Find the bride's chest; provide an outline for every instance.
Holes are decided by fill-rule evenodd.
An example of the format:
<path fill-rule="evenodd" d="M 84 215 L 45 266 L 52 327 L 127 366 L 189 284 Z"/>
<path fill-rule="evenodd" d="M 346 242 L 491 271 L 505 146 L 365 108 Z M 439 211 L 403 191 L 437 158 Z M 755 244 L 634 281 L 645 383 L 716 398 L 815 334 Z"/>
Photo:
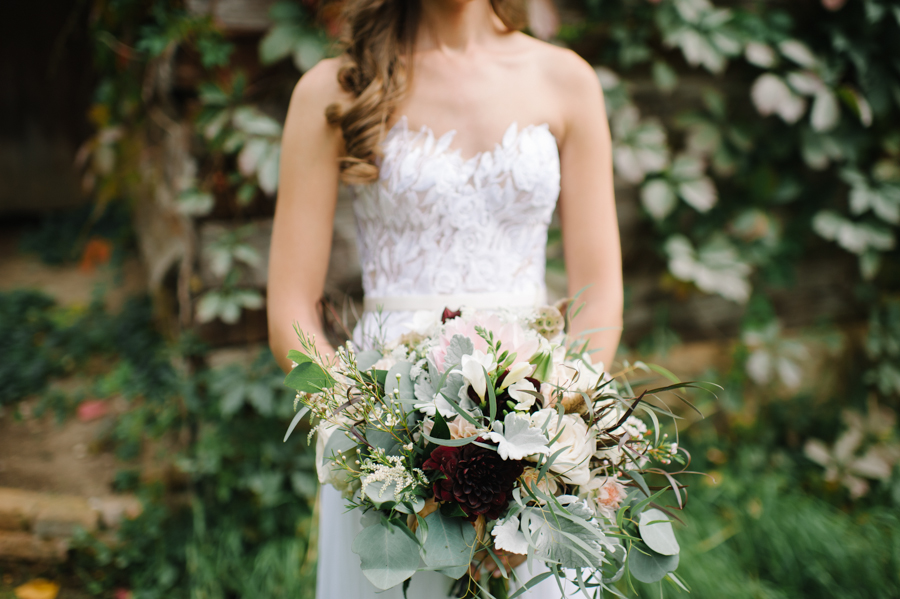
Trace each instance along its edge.
<path fill-rule="evenodd" d="M 463 158 L 459 150 L 451 147 L 455 133 L 451 131 L 437 139 L 427 126 L 416 132 L 409 130 L 404 117 L 388 133 L 382 145 L 383 153 L 379 164 L 380 176 L 378 182 L 354 187 L 354 208 L 361 226 L 380 224 L 389 228 L 412 230 L 419 228 L 468 228 L 532 226 L 545 227 L 549 221 L 559 195 L 560 165 L 557 141 L 546 124 L 519 127 L 513 122 L 492 150 L 480 152 L 469 158 Z"/>

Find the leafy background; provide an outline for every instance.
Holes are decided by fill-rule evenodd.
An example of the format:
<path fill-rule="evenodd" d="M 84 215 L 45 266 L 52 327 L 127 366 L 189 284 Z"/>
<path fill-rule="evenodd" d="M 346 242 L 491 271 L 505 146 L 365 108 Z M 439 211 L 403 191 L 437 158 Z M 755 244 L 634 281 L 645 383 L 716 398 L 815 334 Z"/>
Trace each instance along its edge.
<path fill-rule="evenodd" d="M 578 0 L 561 5 L 531 2 L 531 33 L 571 47 L 596 67 L 610 117 L 629 297 L 623 355 L 675 362 L 705 342 L 716 350 L 684 364 L 691 374 L 725 386 L 716 399 L 697 398 L 705 420 L 686 419 L 678 429 L 697 469 L 711 472 L 713 480 L 696 478 L 679 535 L 685 551 L 678 571 L 698 597 L 900 597 L 900 442 L 895 414 L 900 404 L 900 264 L 896 245 L 900 211 L 900 5 L 885 0 L 732 2 L 697 0 Z M 129 405 L 105 434 L 121 463 L 115 490 L 137 492 L 146 508 L 119 531 L 120 543 L 82 533 L 65 568 L 89 595 L 136 597 L 312 597 L 315 572 L 315 477 L 303 434 L 281 443 L 292 401 L 267 350 L 250 363 L 215 366 L 216 346 L 262 340 L 250 332 L 264 310 L 265 219 L 271 214 L 277 189 L 281 126 L 291 88 L 298 75 L 335 50 L 336 7 L 284 0 L 273 4 L 264 36 L 241 35 L 202 11 L 175 0 L 95 0 L 88 25 L 93 42 L 96 85 L 89 117 L 95 131 L 77 156 L 89 206 L 48 217 L 22 239 L 21 249 L 54 264 L 96 258 L 113 271 L 138 252 L 156 270 L 146 244 L 147 206 L 159 205 L 190 234 L 177 236 L 181 253 L 151 274 L 151 294 L 111 312 L 101 300 L 72 309 L 28 289 L 0 293 L 0 406 L 13 416 L 25 400 L 65 421 L 88 399 L 124 397 Z M 135 459 L 149 443 L 163 443 L 174 475 L 162 480 L 145 477 Z M 565 280 L 557 230 L 548 242 L 551 284 Z M 66 394 L 50 383 L 71 375 L 88 380 L 89 393 Z M 685 306 L 726 316 L 702 330 Z M 635 588 L 640 596 L 676 595 L 674 587 Z"/>

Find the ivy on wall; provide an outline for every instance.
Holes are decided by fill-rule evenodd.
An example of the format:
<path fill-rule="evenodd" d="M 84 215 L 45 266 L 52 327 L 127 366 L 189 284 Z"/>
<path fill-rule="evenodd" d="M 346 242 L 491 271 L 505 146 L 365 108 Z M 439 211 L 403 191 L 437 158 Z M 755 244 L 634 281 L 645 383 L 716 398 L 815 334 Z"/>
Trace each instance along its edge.
<path fill-rule="evenodd" d="M 857 260 L 857 274 L 847 283 L 871 316 L 873 334 L 888 341 L 871 343 L 869 389 L 885 402 L 898 402 L 893 350 L 898 340 L 896 327 L 882 325 L 896 310 L 900 280 L 897 242 L 900 210 L 900 8 L 886 0 L 791 4 L 717 5 L 707 0 L 584 0 L 579 17 L 558 27 L 536 22 L 532 27 L 579 51 L 595 68 L 607 99 L 617 178 L 634 187 L 654 247 L 671 280 L 680 282 L 679 292 L 717 294 L 753 312 L 742 331 L 744 379 L 761 388 L 777 380 L 791 388 L 803 374 L 804 355 L 788 340 L 782 339 L 782 327 L 768 297 L 791 284 L 802 265 L 822 254 L 833 257 L 836 248 Z M 207 219 L 225 196 L 236 205 L 235 222 L 256 202 L 273 202 L 277 189 L 282 106 L 274 108 L 256 84 L 230 65 L 236 50 L 209 18 L 190 14 L 175 0 L 154 3 L 150 11 L 137 1 L 100 2 L 95 27 L 100 82 L 91 115 L 99 131 L 84 149 L 85 183 L 93 189 L 99 204 L 131 197 L 141 175 L 135 168 L 143 128 L 160 105 L 192 123 L 197 165 L 180 184 L 178 211 L 191 219 Z M 218 282 L 211 288 L 192 290 L 195 320 L 236 323 L 244 309 L 258 309 L 265 303 L 259 290 L 242 283 L 244 272 L 264 260 L 247 241 L 248 230 L 237 227 L 201 247 Z M 258 44 L 258 61 L 274 69 L 287 66 L 294 77 L 333 51 L 329 41 L 337 29 L 333 5 L 322 8 L 318 20 L 309 5 L 283 0 L 271 8 L 272 26 Z M 164 95 L 161 81 L 172 75 L 176 56 L 197 72 L 195 92 Z"/>

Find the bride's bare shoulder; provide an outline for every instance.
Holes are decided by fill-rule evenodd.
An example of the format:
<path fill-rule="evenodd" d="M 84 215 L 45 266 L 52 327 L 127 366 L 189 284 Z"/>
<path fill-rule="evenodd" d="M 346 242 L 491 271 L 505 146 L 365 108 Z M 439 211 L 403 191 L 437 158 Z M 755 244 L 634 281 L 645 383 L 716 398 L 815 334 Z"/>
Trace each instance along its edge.
<path fill-rule="evenodd" d="M 338 57 L 322 60 L 302 75 L 295 87 L 291 101 L 291 107 L 297 106 L 307 110 L 312 109 L 319 109 L 323 110 L 332 103 L 346 101 L 350 98 L 348 93 L 342 89 L 338 81 L 338 73 L 342 64 L 342 59 Z"/>
<path fill-rule="evenodd" d="M 522 34 L 522 42 L 529 47 L 533 62 L 538 70 L 541 77 L 551 88 L 567 95 L 575 94 L 579 95 L 583 94 L 594 95 L 599 88 L 599 83 L 593 67 L 574 51 Z"/>
<path fill-rule="evenodd" d="M 555 45 L 521 34 L 522 49 L 528 48 L 528 62 L 542 91 L 551 95 L 550 100 L 558 109 L 561 121 L 559 129 L 563 131 L 562 138 L 574 123 L 582 122 L 587 113 L 605 116 L 605 111 L 602 90 L 594 67 L 572 50 Z"/>

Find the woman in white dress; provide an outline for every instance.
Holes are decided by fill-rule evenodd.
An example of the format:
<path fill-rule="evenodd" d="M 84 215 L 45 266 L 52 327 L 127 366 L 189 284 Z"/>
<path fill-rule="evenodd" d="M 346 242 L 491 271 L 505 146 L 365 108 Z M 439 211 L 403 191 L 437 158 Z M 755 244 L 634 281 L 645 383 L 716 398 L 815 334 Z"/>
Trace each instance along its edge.
<path fill-rule="evenodd" d="M 593 69 L 573 52 L 541 42 L 517 31 L 515 0 L 351 0 L 346 10 L 347 48 L 342 56 L 323 61 L 304 75 L 293 93 L 284 130 L 279 191 L 270 254 L 268 300 L 270 346 L 285 371 L 291 368 L 285 354 L 297 345 L 292 323 L 317 334 L 320 349 L 328 352 L 316 308 L 323 289 L 329 257 L 334 212 L 340 181 L 349 185 L 354 198 L 366 309 L 353 334 L 356 345 L 367 346 L 375 334 L 387 340 L 408 330 L 416 312 L 465 305 L 481 309 L 531 306 L 545 301 L 544 269 L 547 228 L 558 202 L 569 291 L 579 292 L 586 305 L 572 325 L 575 332 L 585 331 L 595 363 L 611 364 L 619 340 L 623 303 L 620 248 L 613 192 L 611 147 L 602 93 Z M 380 593 L 366 580 L 350 547 L 360 527 L 358 515 L 345 512 L 340 495 L 329 486 L 321 489 L 317 599 L 400 599 L 400 587 Z M 408 592 L 409 599 L 446 598 L 450 580 L 439 573 L 416 573 Z M 525 593 L 524 599 L 554 599 L 561 594 L 552 577 Z M 517 555 L 503 557 L 522 581 L 532 577 Z M 375 309 L 382 309 L 383 322 L 377 322 Z"/>

